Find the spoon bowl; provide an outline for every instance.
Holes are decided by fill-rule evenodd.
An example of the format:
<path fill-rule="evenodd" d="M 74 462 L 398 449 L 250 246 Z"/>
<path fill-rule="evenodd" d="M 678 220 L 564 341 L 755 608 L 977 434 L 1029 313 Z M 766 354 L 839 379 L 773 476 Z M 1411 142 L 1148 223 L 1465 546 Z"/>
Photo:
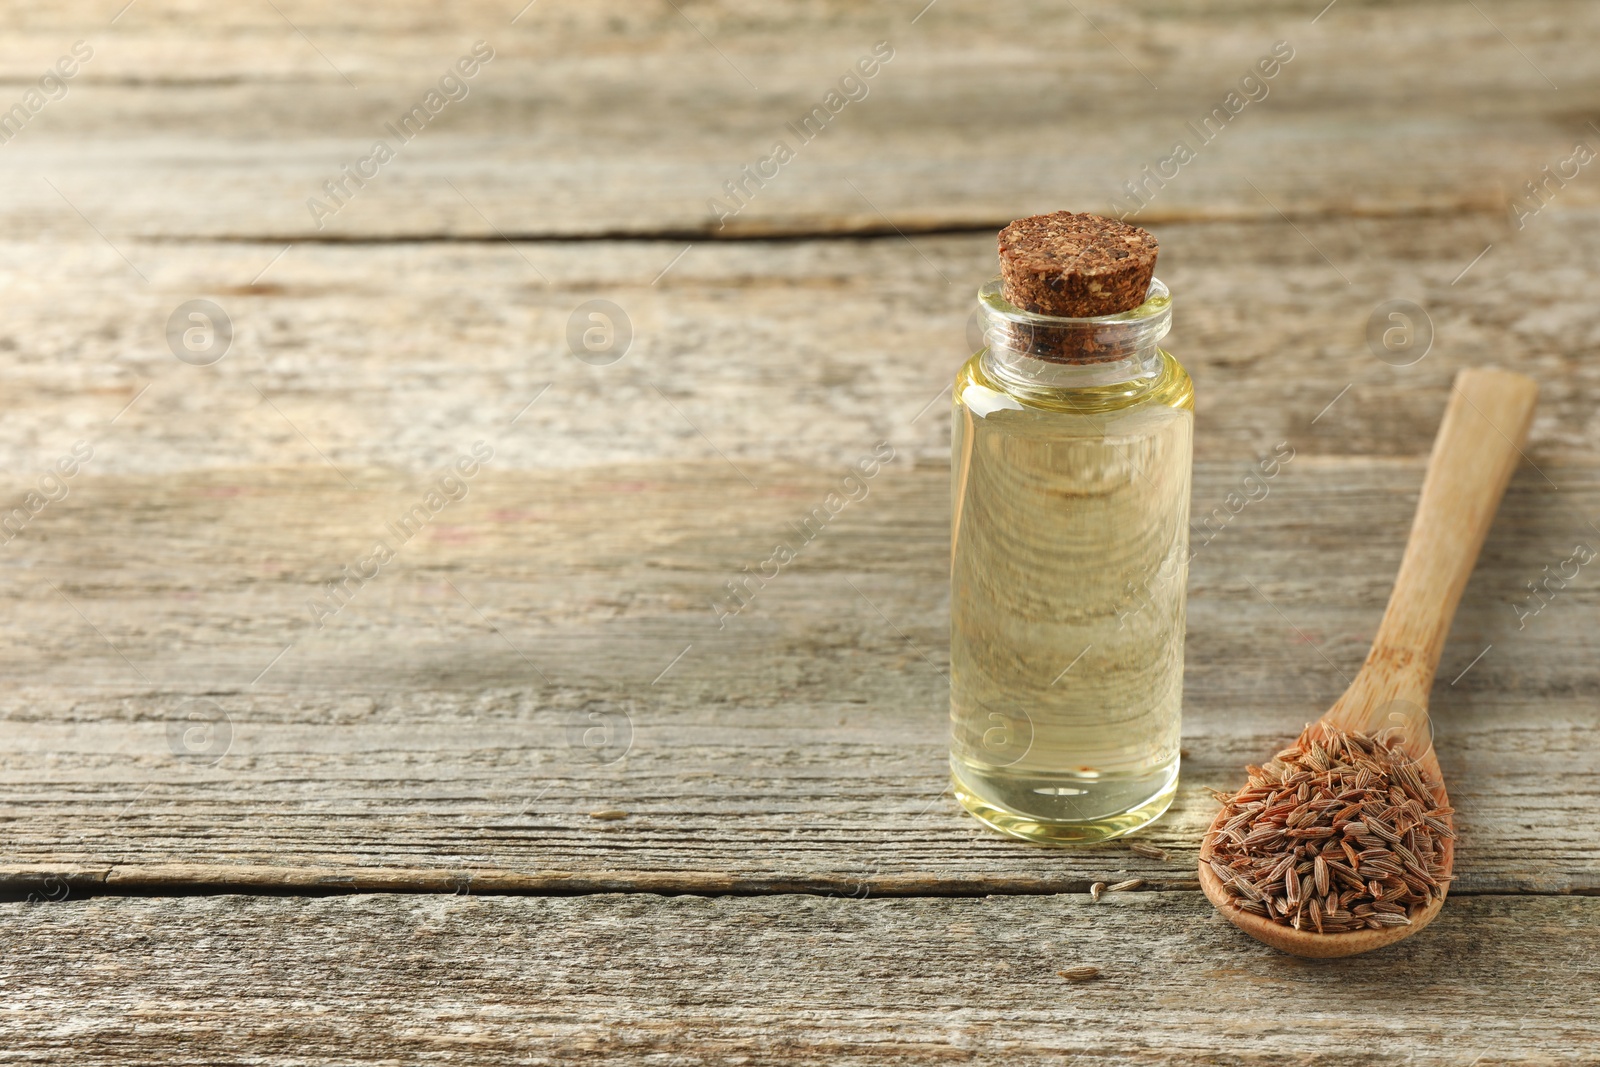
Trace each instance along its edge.
<path fill-rule="evenodd" d="M 1442 909 L 1444 897 L 1438 897 L 1411 918 L 1411 925 L 1323 934 L 1309 928 L 1296 929 L 1240 909 L 1210 866 L 1213 834 L 1220 828 L 1224 813 L 1219 813 L 1208 830 L 1201 848 L 1198 872 L 1202 890 L 1215 907 L 1236 926 L 1257 940 L 1286 953 L 1307 958 L 1334 958 L 1360 954 L 1382 948 L 1415 934 L 1430 923 Z M 1437 761 L 1430 749 L 1419 764 L 1426 780 L 1441 783 L 1434 794 L 1440 806 L 1449 806 Z M 1441 836 L 1437 846 L 1446 875 L 1453 869 L 1453 839 Z"/>
<path fill-rule="evenodd" d="M 1438 807 L 1448 809 L 1448 799 L 1433 745 L 1427 707 L 1433 680 L 1454 613 L 1526 438 L 1537 396 L 1537 384 L 1523 376 L 1490 368 L 1460 371 L 1434 444 L 1412 528 L 1389 602 L 1363 669 L 1317 724 L 1350 733 L 1385 736 L 1394 741 L 1430 787 Z M 1282 951 L 1309 958 L 1331 958 L 1373 951 L 1419 932 L 1441 911 L 1443 895 L 1429 901 L 1406 925 L 1326 933 L 1292 927 L 1241 909 L 1210 866 L 1214 843 L 1228 813 L 1226 807 L 1213 821 L 1202 843 L 1198 873 L 1203 892 L 1226 918 L 1256 939 Z M 1446 890 L 1453 867 L 1453 839 L 1442 834 L 1436 845 L 1442 884 Z"/>

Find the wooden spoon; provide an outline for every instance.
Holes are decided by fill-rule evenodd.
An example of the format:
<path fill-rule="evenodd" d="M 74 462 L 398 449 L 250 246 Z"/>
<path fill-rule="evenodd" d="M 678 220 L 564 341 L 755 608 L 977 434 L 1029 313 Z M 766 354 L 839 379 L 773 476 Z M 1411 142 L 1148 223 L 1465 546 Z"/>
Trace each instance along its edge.
<path fill-rule="evenodd" d="M 1430 690 L 1452 618 L 1524 442 L 1537 397 L 1537 384 L 1525 376 L 1489 368 L 1460 371 L 1433 447 L 1415 517 L 1391 597 L 1368 656 L 1359 674 L 1319 722 L 1324 725 L 1368 735 L 1389 730 L 1437 787 L 1439 806 L 1449 804 L 1432 742 L 1427 710 Z M 1429 904 L 1409 925 L 1325 934 L 1289 927 L 1239 909 L 1209 866 L 1213 836 L 1223 819 L 1220 812 L 1202 844 L 1198 874 L 1205 894 L 1230 922 L 1265 944 L 1303 957 L 1326 958 L 1357 954 L 1380 948 L 1418 932 L 1440 911 L 1442 897 Z M 1450 838 L 1441 840 L 1440 857 L 1445 876 L 1451 873 L 1454 852 Z"/>

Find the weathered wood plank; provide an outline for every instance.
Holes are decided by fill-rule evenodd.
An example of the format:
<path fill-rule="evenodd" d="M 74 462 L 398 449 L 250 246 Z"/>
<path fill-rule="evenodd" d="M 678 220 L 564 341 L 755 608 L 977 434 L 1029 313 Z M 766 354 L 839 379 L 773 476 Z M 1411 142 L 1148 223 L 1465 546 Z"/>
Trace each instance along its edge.
<path fill-rule="evenodd" d="M 1386 596 L 1421 477 L 1421 462 L 1296 457 L 1201 549 L 1192 568 L 1183 795 L 1149 839 L 1177 852 L 1165 866 L 1113 849 L 1055 853 L 1004 841 L 958 815 L 944 788 L 947 472 L 893 462 L 748 608 L 719 628 L 711 600 L 838 482 L 833 470 L 749 464 L 758 492 L 721 462 L 560 472 L 479 472 L 469 491 L 320 629 L 308 604 L 421 489 L 418 482 L 352 490 L 332 475 L 305 469 L 87 479 L 9 545 L 0 651 L 0 834 L 7 863 L 132 887 L 193 881 L 394 886 L 411 867 L 420 889 L 464 872 L 519 888 L 815 889 L 967 893 L 1073 889 L 1125 868 L 1166 887 L 1191 883 L 1194 844 L 1213 810 L 1204 787 L 1228 785 L 1327 705 L 1360 663 Z M 1600 506 L 1595 466 L 1548 465 L 1559 494 L 1528 469 L 1516 478 L 1462 608 L 1435 694 L 1440 754 L 1459 813 L 1458 891 L 1588 892 L 1600 888 L 1600 850 L 1592 830 L 1598 755 L 1588 739 L 1597 684 L 1593 585 L 1582 577 L 1518 629 L 1526 583 L 1566 556 Z M 1196 475 L 1197 517 L 1239 485 L 1240 465 L 1202 463 Z M 190 713 L 227 715 L 228 735 L 182 734 Z M 590 818 L 606 808 L 630 813 L 618 822 Z M 238 865 L 232 877 L 194 864 Z"/>
<path fill-rule="evenodd" d="M 0 279 L 10 298 L 0 336 L 0 463 L 20 488 L 82 438 L 97 447 L 90 472 L 139 472 L 322 463 L 322 455 L 360 481 L 362 468 L 434 469 L 478 437 L 494 444 L 498 470 L 705 459 L 852 463 L 884 438 L 917 462 L 947 463 L 949 422 L 935 400 L 965 356 L 976 287 L 996 272 L 993 235 L 726 245 L 642 242 L 314 247 L 261 245 L 122 244 L 122 250 L 152 280 L 146 285 L 112 249 L 88 234 L 86 243 L 0 244 Z M 1286 440 L 1301 454 L 1426 455 L 1451 377 L 1461 365 L 1501 364 L 1534 375 L 1544 386 L 1530 451 L 1537 461 L 1595 455 L 1600 435 L 1593 413 L 1600 367 L 1592 357 L 1600 312 L 1578 297 L 1600 229 L 1600 213 L 1552 210 L 1511 242 L 1473 218 L 1300 223 L 1315 249 L 1286 223 L 1163 225 L 1161 273 L 1178 296 L 1170 347 L 1190 368 L 1198 384 L 1197 456 L 1248 463 Z M 1365 337 L 1377 306 L 1396 297 L 1418 301 L 1433 317 L 1433 350 L 1414 366 L 1394 367 L 1376 358 Z M 216 301 L 236 329 L 230 354 L 209 368 L 174 359 L 164 331 L 176 308 L 195 297 Z M 595 297 L 615 301 L 630 319 L 634 339 L 620 363 L 592 367 L 573 357 L 566 334 L 575 309 Z M 1451 285 L 1492 240 L 1494 248 Z"/>
<path fill-rule="evenodd" d="M 111 24 L 102 3 L 17 8 L 0 39 L 10 106 L 76 38 L 95 49 L 61 99 L 47 103 L 0 152 L 7 193 L 0 214 L 8 235 L 63 237 L 83 232 L 81 213 L 113 238 L 190 236 L 304 239 L 356 237 L 874 232 L 1000 225 L 1016 215 L 1068 205 L 1097 211 L 1183 140 L 1197 155 L 1154 193 L 1144 219 L 1171 219 L 1474 212 L 1503 217 L 1510 197 L 1592 134 L 1583 120 L 1600 109 L 1600 79 L 1586 49 L 1600 15 L 1582 0 L 1491 6 L 1493 16 L 1443 0 L 1390 9 L 1341 3 L 1315 22 L 1300 3 L 1009 5 L 1003 10 L 945 2 L 923 13 L 833 2 L 792 9 L 733 4 L 543 3 L 510 22 L 522 4 L 233 5 L 179 10 L 139 4 Z M 496 56 L 413 142 L 385 133 L 480 38 Z M 896 54 L 815 141 L 804 143 L 786 131 L 883 39 Z M 1207 144 L 1191 132 L 1279 40 L 1290 41 L 1295 58 Z M 781 140 L 796 153 L 722 230 L 706 203 Z M 344 164 L 356 165 L 382 137 L 398 154 L 330 220 L 307 208 Z M 1565 204 L 1600 204 L 1600 183 L 1583 176 L 1559 193 Z"/>
<path fill-rule="evenodd" d="M 1481 897 L 1455 900 L 1424 934 L 1369 957 L 1309 962 L 1272 953 L 1221 921 L 1199 894 L 1138 892 L 1090 904 L 1084 896 L 895 901 L 784 897 L 758 899 L 630 896 L 562 898 L 373 896 L 324 900 L 216 897 L 0 905 L 1 972 L 8 1010 L 0 1014 L 0 1062 L 191 1063 L 571 1062 L 604 1056 L 671 1064 L 740 1059 L 748 1063 L 1017 1062 L 1071 1057 L 1072 1062 L 1399 1065 L 1595 1063 L 1600 1037 L 1600 899 Z M 1101 967 L 1100 980 L 1069 984 L 1055 972 L 1081 964 Z"/>
<path fill-rule="evenodd" d="M 1600 232 L 1600 188 L 1587 170 L 1520 230 L 1506 216 L 1521 184 L 1567 156 L 1600 105 L 1592 4 L 1334 6 L 1313 24 L 1298 4 L 933 7 L 920 16 L 835 2 L 801 6 L 568 4 L 513 4 L 170 7 L 21 6 L 0 16 L 0 112 L 78 37 L 97 50 L 68 90 L 1 147 L 0 465 L 13 515 L 0 564 L 0 895 L 66 901 L 0 904 L 0 1062 L 535 1061 L 613 1056 L 844 1063 L 883 1058 L 1372 1064 L 1595 1061 L 1597 918 L 1596 596 L 1581 576 L 1536 615 L 1526 587 L 1600 530 L 1591 248 Z M 1184 790 L 1173 812 L 1145 838 L 1173 850 L 1165 865 L 1110 848 L 1047 852 L 994 837 L 958 815 L 944 790 L 945 383 L 965 351 L 972 289 L 993 271 L 992 234 L 929 235 L 1065 205 L 1100 209 L 1280 37 L 1297 48 L 1284 74 L 1140 214 L 1159 226 L 1180 312 L 1172 343 L 1201 385 Z M 1533 442 L 1464 604 L 1435 694 L 1440 752 L 1463 829 L 1453 900 L 1425 935 L 1371 959 L 1307 965 L 1243 940 L 1193 892 L 1193 845 L 1211 810 L 1204 797 L 1322 708 L 1360 660 L 1385 596 L 1446 385 L 1455 368 L 1487 361 L 1534 373 L 1546 386 Z M 715 243 L 707 202 L 870 46 L 887 37 L 897 52 L 871 89 L 715 236 L 880 232 L 886 240 Z M 497 54 L 461 100 L 319 231 L 305 202 L 480 36 Z M 719 629 L 709 603 L 881 439 L 898 458 L 746 611 Z M 323 628 L 309 604 L 479 438 L 495 460 Z M 164 333 L 175 306 L 199 296 L 222 303 L 239 331 L 216 366 L 177 363 Z M 1415 367 L 1386 366 L 1365 339 L 1378 303 L 1416 299 L 1434 316 L 1434 350 Z M 567 349 L 569 315 L 596 296 L 624 306 L 636 337 L 619 365 L 586 366 Z M 1297 450 L 1266 498 L 1227 512 L 1252 462 L 1282 440 Z M 1092 905 L 1057 893 L 1136 873 L 1154 889 Z M 95 455 L 65 484 L 43 474 L 82 439 Z M 683 236 L 680 240 L 500 243 L 499 237 Z M 1056 970 L 1099 964 L 1102 981 L 1068 986 Z"/>

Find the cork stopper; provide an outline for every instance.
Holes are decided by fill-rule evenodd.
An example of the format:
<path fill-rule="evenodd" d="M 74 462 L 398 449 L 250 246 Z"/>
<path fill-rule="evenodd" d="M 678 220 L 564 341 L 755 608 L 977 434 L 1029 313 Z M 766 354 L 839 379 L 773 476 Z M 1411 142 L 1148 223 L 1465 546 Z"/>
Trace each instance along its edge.
<path fill-rule="evenodd" d="M 998 240 L 1003 298 L 1020 309 L 1049 316 L 1077 318 L 1117 314 L 1140 306 L 1146 299 L 1158 253 L 1158 239 L 1141 228 L 1088 213 L 1057 212 L 1015 220 L 1000 232 Z"/>

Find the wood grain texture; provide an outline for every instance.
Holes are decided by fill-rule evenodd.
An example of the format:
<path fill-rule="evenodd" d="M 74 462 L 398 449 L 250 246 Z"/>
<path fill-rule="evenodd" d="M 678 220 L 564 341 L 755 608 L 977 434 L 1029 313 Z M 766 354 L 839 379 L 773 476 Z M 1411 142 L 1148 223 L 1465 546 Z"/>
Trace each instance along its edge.
<path fill-rule="evenodd" d="M 1538 385 L 1532 378 L 1502 370 L 1474 368 L 1458 373 L 1436 438 L 1395 584 L 1369 655 L 1351 685 L 1320 721 L 1338 729 L 1374 735 L 1393 729 L 1400 745 L 1423 763 L 1436 783 L 1439 770 L 1432 756 L 1427 703 L 1454 615 L 1511 477 L 1523 461 L 1526 436 L 1537 403 Z"/>
<path fill-rule="evenodd" d="M 892 901 L 783 896 L 763 899 L 615 896 L 512 898 L 381 896 L 323 900 L 228 897 L 0 905 L 1 972 L 8 1010 L 0 1014 L 0 1062 L 247 1064 L 453 1062 L 484 1064 L 589 1062 L 598 1057 L 670 1064 L 726 1061 L 836 1065 L 880 1062 L 1321 1063 L 1335 1066 L 1596 1063 L 1599 1043 L 1600 899 L 1484 897 L 1456 901 L 1424 935 L 1364 958 L 1308 962 L 1275 954 L 1228 927 L 1196 893 L 1111 894 L 1095 906 L 1084 896 Z M 1099 980 L 1069 984 L 1058 970 L 1098 965 Z"/>
<path fill-rule="evenodd" d="M 397 481 L 353 491 L 330 473 L 297 469 L 87 480 L 13 542 L 5 586 L 0 825 L 16 884 L 77 870 L 112 887 L 229 880 L 215 865 L 238 865 L 240 883 L 395 885 L 410 868 L 423 889 L 465 872 L 514 887 L 987 893 L 1075 889 L 1125 869 L 1167 888 L 1193 885 L 1191 857 L 1213 808 L 1204 787 L 1226 786 L 1325 708 L 1359 666 L 1379 621 L 1421 480 L 1421 462 L 1305 457 L 1287 462 L 1260 498 L 1209 537 L 1192 564 L 1182 797 L 1148 839 L 1176 852 L 1170 865 L 1136 858 L 1125 849 L 1050 851 L 1002 840 L 961 816 L 945 793 L 947 471 L 893 462 L 747 608 L 720 628 L 712 599 L 838 484 L 837 470 L 748 464 L 755 491 L 724 463 L 478 474 L 469 491 L 320 629 L 308 604 L 422 488 Z M 1433 698 L 1440 756 L 1461 815 L 1457 892 L 1591 892 L 1600 888 L 1592 719 L 1595 594 L 1576 581 L 1536 616 L 1518 620 L 1527 582 L 1567 554 L 1600 502 L 1594 467 L 1550 466 L 1559 495 L 1528 469 L 1515 480 L 1461 609 Z M 1195 500 L 1220 503 L 1242 483 L 1240 465 L 1201 464 Z M 184 740 L 191 714 L 226 716 L 226 732 Z M 607 808 L 630 813 L 618 822 L 590 818 Z"/>
<path fill-rule="evenodd" d="M 962 354 L 967 299 L 916 255 L 975 285 L 993 269 L 988 237 L 698 247 L 651 286 L 681 245 L 522 245 L 559 284 L 546 291 L 512 248 L 291 249 L 259 288 L 245 284 L 271 259 L 257 246 L 153 246 L 152 294 L 105 246 L 13 246 L 6 436 L 14 471 L 42 471 L 81 437 L 97 449 L 81 477 L 8 545 L 7 856 L 34 872 L 84 869 L 110 885 L 184 882 L 206 863 L 259 868 L 283 884 L 469 870 L 531 886 L 854 887 L 903 892 L 1080 887 L 1104 868 L 1100 857 L 1044 854 L 982 835 L 941 801 L 947 431 L 938 394 Z M 1223 784 L 1322 708 L 1356 666 L 1379 615 L 1451 373 L 1459 364 L 1509 358 L 1548 382 L 1531 450 L 1469 600 L 1441 681 L 1440 719 L 1465 730 L 1446 770 L 1467 789 L 1461 889 L 1591 890 L 1597 883 L 1590 749 L 1593 601 L 1581 579 L 1519 630 L 1516 605 L 1538 606 L 1524 587 L 1588 539 L 1598 504 L 1591 455 L 1593 309 L 1568 306 L 1561 285 L 1592 222 L 1571 212 L 1495 250 L 1452 288 L 1480 236 L 1466 220 L 1366 224 L 1344 245 L 1312 226 L 1313 239 L 1436 307 L 1439 351 L 1404 369 L 1375 360 L 1361 333 L 1380 286 L 1359 300 L 1289 227 L 1206 224 L 1163 229 L 1181 304 L 1173 343 L 1201 383 L 1196 542 L 1213 537 L 1194 563 L 1186 797 L 1157 839 L 1181 847 L 1205 822 L 1204 784 Z M 306 604 L 422 493 L 443 462 L 481 436 L 497 453 L 471 491 L 323 631 Z M 864 500 L 724 633 L 709 603 L 882 437 L 900 452 Z M 161 331 L 172 306 L 204 293 L 237 315 L 237 351 L 209 369 L 174 361 Z M 611 368 L 581 365 L 566 349 L 564 322 L 577 302 L 601 292 L 631 307 L 638 347 Z M 229 757 L 212 769 L 173 757 L 167 723 L 211 699 L 235 720 Z M 632 724 L 637 747 L 624 768 L 575 760 L 568 733 L 594 713 Z M 1232 516 L 1228 496 L 1278 440 L 1297 450 L 1267 498 Z M 1115 863 L 1169 884 L 1192 876 L 1117 855 Z M 624 823 L 593 823 L 587 813 L 614 805 L 635 813 Z M 22 474 L 13 504 L 40 476 Z"/>
<path fill-rule="evenodd" d="M 797 234 L 998 227 L 1016 216 L 1068 206 L 1099 210 L 1182 140 L 1196 151 L 1139 216 L 1147 221 L 1472 213 L 1502 220 L 1523 184 L 1570 155 L 1600 107 L 1600 78 L 1587 50 L 1600 17 L 1584 0 L 1472 6 L 1438 0 L 1397 9 L 1345 0 L 1314 22 L 1303 3 L 1005 5 L 938 4 L 912 21 L 924 5 L 585 2 L 542 0 L 513 21 L 521 2 L 452 4 L 137 4 L 110 25 L 117 4 L 14 5 L 0 20 L 7 107 L 79 38 L 95 50 L 62 99 L 48 103 L 0 153 L 7 190 L 0 212 L 8 235 L 65 237 L 84 232 L 84 216 L 113 239 L 189 237 L 334 238 Z M 448 104 L 420 135 L 404 145 L 385 133 L 480 38 L 497 52 L 461 102 Z M 787 131 L 883 39 L 896 56 L 814 141 L 803 143 Z M 1191 132 L 1280 39 L 1290 42 L 1295 58 L 1207 144 Z M 316 219 L 306 204 L 384 137 L 398 154 L 331 219 Z M 783 140 L 796 155 L 721 229 L 706 203 Z M 1600 183 L 1583 177 L 1559 193 L 1567 205 L 1600 204 Z"/>
<path fill-rule="evenodd" d="M 0 147 L 0 472 L 0 886 L 0 1063 L 561 1062 L 580 1059 L 850 1063 L 874 1060 L 1412 1063 L 1595 1062 L 1597 601 L 1587 570 L 1543 601 L 1528 588 L 1600 534 L 1594 264 L 1600 197 L 1591 165 L 1518 224 L 1510 210 L 1526 184 L 1597 136 L 1596 8 L 1579 0 L 1311 7 L 1295 2 L 908 5 L 711 3 L 213 4 L 0 4 L 0 114 L 78 39 L 95 51 L 78 76 Z M 1162 239 L 1160 274 L 1178 297 L 1171 345 L 1199 392 L 1183 794 L 1145 839 L 1172 850 L 1165 864 L 1127 850 L 1043 851 L 984 832 L 945 796 L 946 387 L 968 344 L 974 290 L 995 272 L 993 230 L 1015 216 L 1067 206 L 1103 210 L 1282 38 L 1294 61 L 1138 214 Z M 1193 851 L 1220 787 L 1322 710 L 1358 667 L 1379 621 L 1451 377 L 1474 365 L 1504 365 L 1541 381 L 1539 416 L 1448 643 L 1431 701 L 1462 835 L 1449 906 L 1425 935 L 1372 958 L 1320 967 L 1271 955 L 1216 918 L 1194 887 Z M 319 229 L 306 205 L 480 38 L 496 56 L 430 126 Z M 707 205 L 880 39 L 896 57 L 721 230 Z M 720 628 L 711 604 L 881 440 L 897 457 L 748 607 Z M 332 617 L 311 607 L 479 439 L 495 456 Z M 236 329 L 228 356 L 208 367 L 178 362 L 166 334 L 176 308 L 214 300 Z M 594 298 L 622 307 L 634 337 L 617 364 L 581 363 L 568 342 L 573 313 Z M 1373 350 L 1395 298 L 1427 311 L 1415 348 Z M 1148 881 L 1093 908 L 1077 893 L 1116 874 Z M 1295 451 L 1261 496 L 1246 477 L 1281 444 Z M 94 455 L 64 484 L 46 475 L 81 440 Z M 1054 972 L 1086 962 L 1104 979 L 1070 986 Z"/>
<path fill-rule="evenodd" d="M 0 244 L 0 278 L 11 297 L 0 332 L 0 458 L 19 492 L 80 438 L 97 448 L 90 473 L 136 473 L 333 463 L 359 483 L 362 468 L 435 469 L 478 437 L 494 444 L 497 469 L 579 468 L 614 463 L 732 459 L 849 465 L 884 438 L 919 462 L 948 463 L 948 421 L 935 401 L 965 357 L 976 288 L 997 273 L 993 235 L 711 244 L 639 242 L 313 246 L 254 245 L 120 244 L 149 282 L 92 233 L 84 241 Z M 1163 225 L 1160 275 L 1175 292 L 1174 330 L 1167 342 L 1197 380 L 1197 457 L 1250 464 L 1285 440 L 1304 455 L 1426 456 L 1453 374 L 1463 366 L 1503 365 L 1541 380 L 1541 402 L 1529 450 L 1536 463 L 1595 455 L 1600 311 L 1575 295 L 1600 232 L 1600 212 L 1551 210 L 1509 239 L 1479 218 L 1246 223 Z M 212 299 L 234 323 L 232 349 L 211 367 L 181 364 L 170 352 L 165 325 L 183 302 Z M 1381 304 L 1398 297 L 1418 302 L 1431 318 L 1431 349 L 1414 365 L 1394 366 L 1375 357 L 1366 335 Z M 567 326 L 579 305 L 599 297 L 622 307 L 634 336 L 620 363 L 590 367 L 570 352 Z M 1416 345 L 1389 358 L 1408 363 L 1423 346 L 1419 320 Z"/>

